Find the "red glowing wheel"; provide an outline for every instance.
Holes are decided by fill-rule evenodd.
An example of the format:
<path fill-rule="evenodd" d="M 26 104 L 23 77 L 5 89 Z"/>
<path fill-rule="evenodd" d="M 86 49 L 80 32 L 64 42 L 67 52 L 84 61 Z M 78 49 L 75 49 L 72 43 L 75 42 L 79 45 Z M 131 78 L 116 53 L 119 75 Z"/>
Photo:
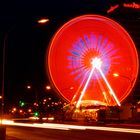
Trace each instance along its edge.
<path fill-rule="evenodd" d="M 130 93 L 136 81 L 138 73 L 138 58 L 136 49 L 134 44 L 131 38 L 128 34 L 119 24 L 112 20 L 108 18 L 102 16 L 94 15 L 85 15 L 73 19 L 68 22 L 61 27 L 57 32 L 53 38 L 50 44 L 48 54 L 46 59 L 50 77 L 54 85 L 57 90 L 66 100 L 71 101 L 77 101 L 77 108 L 80 104 L 81 100 L 85 101 L 89 100 L 93 100 L 99 103 L 104 103 L 108 105 L 119 105 Z"/>

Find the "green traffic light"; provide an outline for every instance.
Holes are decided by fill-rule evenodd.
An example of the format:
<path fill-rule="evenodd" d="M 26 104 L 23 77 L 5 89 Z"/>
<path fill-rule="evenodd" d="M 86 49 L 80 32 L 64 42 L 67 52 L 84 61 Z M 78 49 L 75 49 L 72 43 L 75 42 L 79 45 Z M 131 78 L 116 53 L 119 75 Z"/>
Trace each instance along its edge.
<path fill-rule="evenodd" d="M 25 104 L 23 101 L 20 101 L 20 105 L 22 108 Z"/>
<path fill-rule="evenodd" d="M 39 116 L 39 112 L 34 112 L 34 116 L 38 117 Z"/>

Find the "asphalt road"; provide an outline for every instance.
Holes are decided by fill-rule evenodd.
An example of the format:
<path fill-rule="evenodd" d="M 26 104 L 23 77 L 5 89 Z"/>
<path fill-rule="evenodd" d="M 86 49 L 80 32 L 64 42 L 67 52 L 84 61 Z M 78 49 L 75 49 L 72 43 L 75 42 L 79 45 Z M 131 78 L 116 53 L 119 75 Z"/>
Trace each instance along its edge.
<path fill-rule="evenodd" d="M 134 140 L 140 140 L 140 134 L 129 133 L 119 132 L 106 131 L 92 130 L 60 130 L 52 129 L 34 128 L 27 127 L 11 126 L 7 126 L 6 131 L 6 140 Z"/>

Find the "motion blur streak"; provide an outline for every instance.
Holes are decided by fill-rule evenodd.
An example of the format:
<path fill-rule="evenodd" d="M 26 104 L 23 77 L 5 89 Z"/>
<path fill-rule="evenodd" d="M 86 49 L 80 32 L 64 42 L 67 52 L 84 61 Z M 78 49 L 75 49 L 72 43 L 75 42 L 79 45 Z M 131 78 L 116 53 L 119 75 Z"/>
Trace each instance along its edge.
<path fill-rule="evenodd" d="M 77 109 L 80 105 L 80 103 L 84 95 L 89 83 L 95 68 L 96 67 L 92 67 L 92 69 L 88 78 L 85 85 L 81 95 L 77 103 L 76 107 Z"/>
<path fill-rule="evenodd" d="M 118 106 L 122 106 L 121 105 L 114 92 L 110 85 L 105 76 L 100 68 L 98 68 L 98 69 L 104 80 L 111 93 L 115 100 L 118 105 Z"/>
<path fill-rule="evenodd" d="M 35 124 L 21 123 L 16 123 L 12 121 L 8 120 L 3 120 L 2 123 L 6 125 L 20 126 L 29 127 L 44 128 L 53 129 L 68 130 L 74 129 L 81 130 L 95 130 L 108 131 L 119 132 L 134 133 L 140 134 L 140 130 L 139 129 L 135 129 L 121 128 L 106 127 L 94 126 L 81 126 L 75 125 L 61 124 L 49 123 L 37 124 L 33 123 Z"/>

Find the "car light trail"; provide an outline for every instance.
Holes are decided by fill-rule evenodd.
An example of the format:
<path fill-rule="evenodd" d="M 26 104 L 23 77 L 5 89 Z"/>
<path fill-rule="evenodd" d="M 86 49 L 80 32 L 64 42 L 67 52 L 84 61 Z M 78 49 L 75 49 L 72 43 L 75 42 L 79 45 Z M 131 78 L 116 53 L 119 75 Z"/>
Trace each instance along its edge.
<path fill-rule="evenodd" d="M 120 132 L 131 133 L 135 133 L 140 134 L 140 130 L 138 129 L 132 129 L 124 128 L 120 128 L 106 127 L 102 127 L 96 126 L 98 127 L 94 126 L 87 126 L 86 129 L 95 130 L 107 131 Z"/>
<path fill-rule="evenodd" d="M 140 134 L 140 129 L 136 129 L 120 128 L 107 127 L 99 126 L 81 126 L 77 125 L 65 124 L 47 123 L 40 124 L 34 123 L 35 124 L 22 123 L 18 123 L 8 120 L 3 120 L 3 124 L 12 126 L 16 126 L 31 127 L 40 128 L 53 129 L 66 130 L 70 130 L 74 129 L 79 130 L 92 130 L 107 131 L 117 132 L 128 133 L 135 133 Z"/>

